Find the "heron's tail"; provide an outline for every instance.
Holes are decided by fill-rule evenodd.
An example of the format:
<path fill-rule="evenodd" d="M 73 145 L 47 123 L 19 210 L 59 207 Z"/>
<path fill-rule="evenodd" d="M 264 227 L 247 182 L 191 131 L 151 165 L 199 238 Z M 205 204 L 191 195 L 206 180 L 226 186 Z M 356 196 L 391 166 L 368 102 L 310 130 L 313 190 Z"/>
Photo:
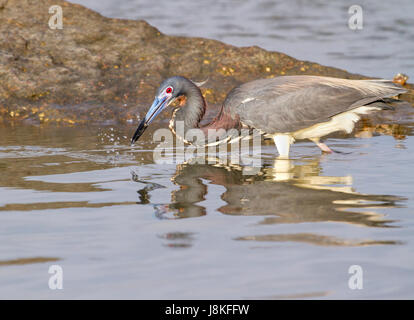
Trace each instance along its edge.
<path fill-rule="evenodd" d="M 368 92 L 377 96 L 381 98 L 390 98 L 406 92 L 408 91 L 400 85 L 389 80 L 381 79 L 376 79 L 372 80 L 355 80 L 359 82 L 363 91 L 368 91 Z"/>

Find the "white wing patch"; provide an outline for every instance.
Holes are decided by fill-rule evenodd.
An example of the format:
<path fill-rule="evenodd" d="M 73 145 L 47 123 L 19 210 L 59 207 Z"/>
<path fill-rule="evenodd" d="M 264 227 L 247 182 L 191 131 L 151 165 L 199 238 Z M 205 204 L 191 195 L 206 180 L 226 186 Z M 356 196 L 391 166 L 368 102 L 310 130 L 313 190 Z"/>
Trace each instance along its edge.
<path fill-rule="evenodd" d="M 243 103 L 243 104 L 254 100 L 256 99 L 251 97 L 249 98 L 244 99 L 241 103 Z"/>
<path fill-rule="evenodd" d="M 360 120 L 360 114 L 366 114 L 372 111 L 381 110 L 376 107 L 363 106 L 358 108 L 339 114 L 331 118 L 331 120 L 326 122 L 320 123 L 304 129 L 302 129 L 292 133 L 292 136 L 296 139 L 306 139 L 319 138 L 327 135 L 334 132 L 340 131 L 344 131 L 349 134 L 353 131 L 356 122 Z"/>

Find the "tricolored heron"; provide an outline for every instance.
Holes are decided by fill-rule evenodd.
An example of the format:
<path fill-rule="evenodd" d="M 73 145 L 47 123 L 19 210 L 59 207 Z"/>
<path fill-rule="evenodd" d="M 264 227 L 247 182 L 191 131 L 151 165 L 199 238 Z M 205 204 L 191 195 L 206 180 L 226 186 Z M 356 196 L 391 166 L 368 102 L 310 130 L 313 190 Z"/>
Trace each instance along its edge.
<path fill-rule="evenodd" d="M 197 84 L 184 77 L 176 76 L 164 80 L 158 89 L 153 103 L 145 117 L 141 122 L 132 139 L 132 143 L 138 140 L 148 126 L 162 110 L 180 96 L 185 96 L 186 100 L 185 105 L 174 111 L 170 128 L 174 129 L 173 122 L 184 121 L 184 133 L 191 129 L 200 128 L 206 135 L 209 129 L 239 129 L 245 127 L 256 129 L 273 138 L 279 153 L 280 157 L 288 157 L 290 146 L 297 139 L 308 139 L 316 143 L 323 152 L 332 153 L 331 149 L 319 140 L 332 132 L 343 131 L 351 133 L 361 114 L 392 108 L 388 103 L 395 100 L 391 98 L 407 91 L 400 86 L 388 80 L 352 80 L 326 77 L 301 75 L 303 76 L 282 76 L 269 79 L 261 79 L 245 83 L 231 90 L 225 100 L 217 117 L 207 125 L 201 126 L 200 122 L 203 118 L 206 108 L 206 102 Z"/>

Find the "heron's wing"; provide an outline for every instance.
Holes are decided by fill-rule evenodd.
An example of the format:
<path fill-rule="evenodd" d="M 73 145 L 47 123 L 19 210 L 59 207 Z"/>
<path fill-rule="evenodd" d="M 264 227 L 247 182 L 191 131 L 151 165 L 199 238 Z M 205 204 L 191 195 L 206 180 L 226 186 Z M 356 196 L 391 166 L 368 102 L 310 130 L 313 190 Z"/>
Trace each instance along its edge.
<path fill-rule="evenodd" d="M 405 92 L 403 88 L 387 80 L 350 80 L 324 77 L 308 76 L 288 76 L 269 79 L 257 80 L 242 85 L 232 90 L 227 97 L 224 105 L 230 114 L 238 116 L 242 123 L 268 133 L 275 133 L 292 132 L 309 127 L 315 124 L 328 121 L 332 117 L 340 113 L 390 97 Z"/>

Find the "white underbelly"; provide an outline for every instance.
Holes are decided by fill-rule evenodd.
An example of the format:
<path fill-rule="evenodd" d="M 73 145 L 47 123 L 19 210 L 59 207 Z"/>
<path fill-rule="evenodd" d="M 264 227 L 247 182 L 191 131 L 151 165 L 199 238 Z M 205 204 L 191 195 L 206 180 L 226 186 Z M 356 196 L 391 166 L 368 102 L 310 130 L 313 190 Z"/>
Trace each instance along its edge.
<path fill-rule="evenodd" d="M 381 110 L 376 107 L 363 106 L 340 114 L 339 114 L 331 118 L 331 120 L 326 122 L 320 123 L 307 128 L 296 131 L 288 134 L 295 139 L 306 139 L 319 138 L 327 135 L 334 132 L 343 131 L 347 133 L 351 133 L 355 127 L 355 123 L 360 120 L 360 114 L 366 114 L 372 111 Z"/>

